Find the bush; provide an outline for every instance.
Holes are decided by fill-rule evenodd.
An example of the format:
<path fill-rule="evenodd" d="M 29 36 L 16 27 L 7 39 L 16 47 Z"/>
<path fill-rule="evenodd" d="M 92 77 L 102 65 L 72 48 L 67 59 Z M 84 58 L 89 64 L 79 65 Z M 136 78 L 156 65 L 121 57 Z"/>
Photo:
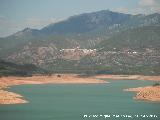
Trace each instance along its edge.
<path fill-rule="evenodd" d="M 156 83 L 154 84 L 152 85 L 154 86 L 160 86 L 160 83 Z"/>
<path fill-rule="evenodd" d="M 57 75 L 57 77 L 61 77 L 61 75 Z"/>

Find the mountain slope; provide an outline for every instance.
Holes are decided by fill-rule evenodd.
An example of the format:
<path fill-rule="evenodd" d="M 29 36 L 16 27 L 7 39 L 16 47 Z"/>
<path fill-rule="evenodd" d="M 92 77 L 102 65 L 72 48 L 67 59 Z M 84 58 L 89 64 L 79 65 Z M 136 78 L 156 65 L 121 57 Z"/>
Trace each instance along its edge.
<path fill-rule="evenodd" d="M 77 45 L 81 47 L 94 47 L 96 43 L 97 44 L 102 40 L 107 39 L 111 36 L 118 32 L 128 29 L 143 26 L 159 26 L 160 24 L 160 14 L 142 15 L 132 15 L 114 12 L 107 10 L 104 10 L 100 11 L 91 13 L 87 13 L 70 17 L 66 20 L 53 24 L 47 26 L 39 30 L 27 28 L 12 35 L 5 38 L 0 38 L 0 49 L 4 49 L 3 51 L 13 52 L 12 51 L 12 49 L 27 44 L 36 40 L 43 41 L 50 39 L 50 40 L 57 41 L 55 36 L 63 36 L 63 39 L 61 39 L 62 43 L 61 44 L 67 43 L 65 44 L 67 45 L 63 45 L 69 48 L 71 46 L 67 46 L 70 44 L 66 39 L 72 40 Z M 4 53 L 0 50 L 0 55 L 4 55 L 8 53 Z"/>
<path fill-rule="evenodd" d="M 29 76 L 36 73 L 45 73 L 46 71 L 40 68 L 35 66 L 35 65 L 30 64 L 26 64 L 22 65 L 13 63 L 11 62 L 7 62 L 3 60 L 0 60 L 0 76 L 16 75 L 17 76 Z"/>
<path fill-rule="evenodd" d="M 159 67 L 157 67 L 159 64 L 159 54 L 158 54 L 160 46 L 160 14 L 157 13 L 149 15 L 132 15 L 114 12 L 107 10 L 100 11 L 73 16 L 63 21 L 53 24 L 47 26 L 39 30 L 27 28 L 12 35 L 5 38 L 0 38 L 0 57 L 10 61 L 23 64 L 34 64 L 44 68 L 56 71 L 56 68 L 63 72 L 64 67 L 68 71 L 68 66 L 72 66 L 69 70 L 75 72 L 79 69 L 86 71 L 86 70 L 90 71 L 91 69 L 96 71 L 99 70 L 116 73 L 117 72 L 122 73 L 128 69 L 127 73 L 135 73 L 139 67 L 142 70 L 137 73 L 142 73 L 143 67 L 147 72 L 145 73 L 157 74 L 159 70 Z M 97 48 L 98 50 L 94 56 L 84 56 L 79 53 L 74 53 L 75 57 L 76 54 L 82 57 L 78 60 L 74 59 L 66 59 L 62 56 L 60 51 L 64 49 L 68 49 L 77 48 L 77 46 L 83 49 L 93 49 Z M 156 68 L 156 70 L 151 68 Z M 135 64 L 135 68 L 133 67 Z"/>
<path fill-rule="evenodd" d="M 119 24 L 123 23 L 129 19 L 131 15 L 119 13 L 114 12 L 107 10 L 102 10 L 104 11 L 100 11 L 91 13 L 87 13 L 79 15 L 73 16 L 69 18 L 68 19 L 58 23 L 50 25 L 42 29 L 41 31 L 47 33 L 61 33 L 59 34 L 66 33 L 64 34 L 71 33 L 83 33 L 91 31 L 105 26 L 106 27 L 107 27 L 111 26 L 115 24 Z"/>
<path fill-rule="evenodd" d="M 40 32 L 40 31 L 35 29 L 25 28 L 25 29 L 14 34 L 10 36 L 4 38 L 0 38 L 0 55 L 3 56 L 7 55 L 8 54 L 12 53 L 12 51 L 18 51 L 21 47 L 22 46 L 26 44 L 27 42 L 28 44 L 30 39 L 31 40 L 35 38 L 38 39 L 43 38 L 43 34 L 41 33 Z"/>
<path fill-rule="evenodd" d="M 109 39 L 103 41 L 96 47 L 106 50 L 112 50 L 116 48 L 118 50 L 122 50 L 123 48 L 138 49 L 149 48 L 153 48 L 157 49 L 160 48 L 160 26 L 143 26 L 145 27 L 140 27 L 136 28 L 121 32 L 116 35 L 115 35 Z"/>

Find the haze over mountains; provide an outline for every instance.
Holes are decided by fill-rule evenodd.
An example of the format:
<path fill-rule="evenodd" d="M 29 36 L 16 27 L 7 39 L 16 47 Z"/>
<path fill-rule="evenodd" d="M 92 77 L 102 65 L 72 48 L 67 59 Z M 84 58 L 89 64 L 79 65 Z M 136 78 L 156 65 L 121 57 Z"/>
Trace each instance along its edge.
<path fill-rule="evenodd" d="M 0 38 L 0 57 L 5 60 L 23 64 L 34 64 L 40 67 L 44 68 L 53 72 L 80 72 L 102 73 L 125 74 L 160 74 L 160 14 L 157 13 L 149 15 L 133 15 L 114 12 L 107 10 L 82 14 L 70 17 L 66 20 L 53 24 L 51 24 L 39 30 L 27 28 L 12 35 L 4 38 Z M 87 49 L 96 50 L 95 54 L 86 54 Z M 73 49 L 69 54 L 66 53 L 65 49 Z"/>

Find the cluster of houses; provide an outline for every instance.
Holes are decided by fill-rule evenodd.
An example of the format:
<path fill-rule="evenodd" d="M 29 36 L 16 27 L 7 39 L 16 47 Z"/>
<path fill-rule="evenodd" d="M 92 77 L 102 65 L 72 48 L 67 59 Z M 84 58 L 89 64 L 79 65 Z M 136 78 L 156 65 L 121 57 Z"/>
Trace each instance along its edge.
<path fill-rule="evenodd" d="M 78 46 L 77 48 L 71 49 L 61 49 L 60 52 L 62 57 L 65 58 L 72 59 L 73 58 L 78 59 L 87 55 L 91 55 L 91 56 L 96 54 L 97 49 L 96 51 L 96 49 L 80 49 Z"/>
<path fill-rule="evenodd" d="M 65 54 L 69 53 L 72 54 L 70 53 L 74 53 L 77 54 L 75 53 L 79 54 L 77 53 L 82 54 L 88 55 L 91 54 L 95 54 L 97 50 L 95 49 L 80 49 L 78 46 L 77 48 L 71 49 L 61 49 L 60 52 L 63 53 L 67 53 Z"/>

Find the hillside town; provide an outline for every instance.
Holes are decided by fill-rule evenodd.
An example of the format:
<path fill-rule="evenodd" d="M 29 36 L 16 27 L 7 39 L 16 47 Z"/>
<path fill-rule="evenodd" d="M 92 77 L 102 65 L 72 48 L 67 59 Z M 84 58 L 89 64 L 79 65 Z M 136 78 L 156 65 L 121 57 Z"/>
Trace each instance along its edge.
<path fill-rule="evenodd" d="M 73 49 L 62 49 L 60 50 L 60 54 L 61 58 L 66 59 L 78 60 L 82 57 L 87 56 L 85 55 L 94 56 L 96 55 L 96 51 L 98 50 L 94 49 L 81 49 L 78 47 L 77 47 Z"/>

